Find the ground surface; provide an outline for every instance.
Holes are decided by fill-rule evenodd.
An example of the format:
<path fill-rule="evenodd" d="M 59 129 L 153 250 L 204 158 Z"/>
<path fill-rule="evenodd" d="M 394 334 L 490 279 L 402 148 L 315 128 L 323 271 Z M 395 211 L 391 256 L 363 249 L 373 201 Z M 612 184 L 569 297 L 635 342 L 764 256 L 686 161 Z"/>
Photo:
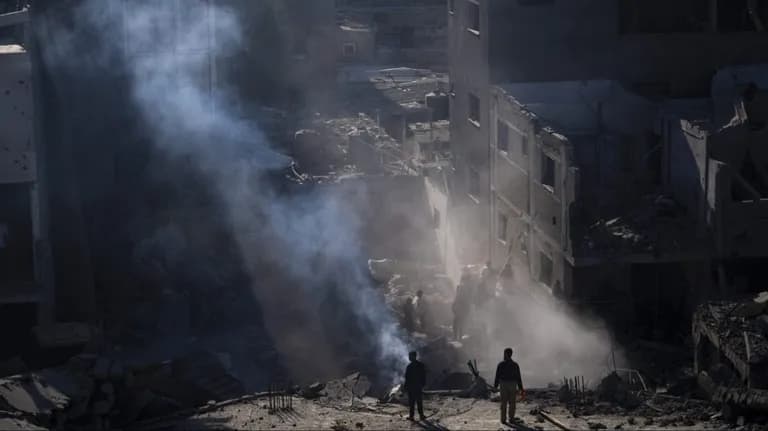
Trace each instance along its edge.
<path fill-rule="evenodd" d="M 395 429 L 402 430 L 430 429 L 435 430 L 486 430 L 515 429 L 499 423 L 499 403 L 487 400 L 465 399 L 443 396 L 431 396 L 424 401 L 428 421 L 414 423 L 407 421 L 407 408 L 397 404 L 382 404 L 373 399 L 366 398 L 344 403 L 330 403 L 323 400 L 307 400 L 294 397 L 294 411 L 269 414 L 266 400 L 248 401 L 192 416 L 176 424 L 177 429 L 262 429 L 271 430 L 322 429 L 339 431 Z M 518 415 L 523 424 L 516 429 L 557 429 L 554 425 L 544 421 L 534 414 L 536 408 L 544 403 L 548 412 L 571 429 L 625 429 L 722 429 L 728 425 L 716 420 L 709 420 L 709 412 L 700 408 L 695 409 L 702 420 L 693 420 L 679 409 L 654 415 L 644 415 L 639 412 L 613 412 L 575 418 L 564 406 L 553 405 L 551 401 L 533 395 L 529 401 L 518 403 Z"/>

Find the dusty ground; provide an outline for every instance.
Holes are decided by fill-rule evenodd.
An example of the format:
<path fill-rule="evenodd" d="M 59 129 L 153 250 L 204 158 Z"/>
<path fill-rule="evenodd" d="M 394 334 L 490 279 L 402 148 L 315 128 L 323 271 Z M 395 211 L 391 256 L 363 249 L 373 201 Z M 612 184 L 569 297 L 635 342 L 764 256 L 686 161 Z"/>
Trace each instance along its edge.
<path fill-rule="evenodd" d="M 381 404 L 370 398 L 359 399 L 352 403 L 329 403 L 321 399 L 311 401 L 295 397 L 293 411 L 269 414 L 266 400 L 254 400 L 195 415 L 175 424 L 176 429 L 236 429 L 295 430 L 322 429 L 339 431 L 346 430 L 385 429 L 408 430 L 426 429 L 439 430 L 496 430 L 513 428 L 499 423 L 499 403 L 487 400 L 465 399 L 442 396 L 432 396 L 424 400 L 428 421 L 413 423 L 406 420 L 408 408 L 395 404 Z M 728 425 L 716 420 L 709 420 L 709 410 L 694 407 L 695 415 L 685 414 L 679 407 L 668 413 L 642 416 L 641 412 L 615 412 L 579 417 L 575 417 L 563 406 L 554 405 L 534 392 L 528 401 L 518 403 L 518 417 L 524 422 L 516 429 L 556 429 L 553 425 L 532 414 L 543 403 L 548 405 L 547 411 L 571 429 L 642 429 L 646 430 L 671 429 L 723 429 Z M 693 421 L 690 417 L 697 415 L 702 419 Z"/>

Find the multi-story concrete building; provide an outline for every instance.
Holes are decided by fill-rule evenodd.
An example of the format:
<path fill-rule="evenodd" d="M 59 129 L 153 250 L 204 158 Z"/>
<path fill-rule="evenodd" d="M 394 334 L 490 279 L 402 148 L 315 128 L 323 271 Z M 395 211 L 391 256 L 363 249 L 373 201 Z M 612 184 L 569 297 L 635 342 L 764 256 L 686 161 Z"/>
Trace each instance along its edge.
<path fill-rule="evenodd" d="M 675 112 L 684 112 L 698 118 L 710 118 L 706 109 L 715 73 L 726 66 L 767 61 L 768 35 L 762 32 L 766 12 L 748 2 L 678 2 L 674 5 L 643 1 L 577 0 L 448 0 L 451 85 L 451 133 L 456 165 L 451 198 L 466 231 L 461 239 L 465 261 L 491 260 L 496 268 L 510 260 L 517 263 L 521 278 L 575 300 L 634 297 L 634 304 L 657 303 L 654 297 L 667 296 L 668 314 L 684 308 L 687 287 L 720 284 L 716 272 L 710 276 L 711 261 L 726 252 L 731 223 L 712 223 L 718 216 L 703 216 L 706 199 L 690 202 L 692 190 L 704 197 L 713 171 L 701 169 L 683 173 L 676 158 L 704 159 L 702 147 L 676 145 L 669 135 Z M 746 217 L 754 221 L 757 214 L 730 211 L 731 217 Z M 687 166 L 708 166 L 691 162 Z"/>

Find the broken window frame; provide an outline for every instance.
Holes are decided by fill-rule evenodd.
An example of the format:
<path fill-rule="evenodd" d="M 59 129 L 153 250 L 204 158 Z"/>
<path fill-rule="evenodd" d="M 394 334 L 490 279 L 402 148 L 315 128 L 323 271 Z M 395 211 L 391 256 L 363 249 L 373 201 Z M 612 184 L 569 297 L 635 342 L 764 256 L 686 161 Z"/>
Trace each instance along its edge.
<path fill-rule="evenodd" d="M 345 42 L 342 47 L 343 55 L 346 58 L 352 58 L 356 56 L 357 52 L 357 46 L 355 42 Z M 350 47 L 352 48 L 351 53 L 348 53 L 347 48 L 348 48 Z"/>

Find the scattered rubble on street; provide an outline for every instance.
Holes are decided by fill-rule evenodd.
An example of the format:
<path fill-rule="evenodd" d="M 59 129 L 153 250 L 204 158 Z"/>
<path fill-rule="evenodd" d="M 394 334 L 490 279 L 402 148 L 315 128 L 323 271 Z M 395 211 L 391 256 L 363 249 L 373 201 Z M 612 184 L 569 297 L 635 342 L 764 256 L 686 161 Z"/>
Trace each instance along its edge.
<path fill-rule="evenodd" d="M 7 377 L 0 380 L 0 419 L 27 424 L 48 429 L 105 429 L 111 427 L 123 427 L 138 421 L 164 416 L 206 405 L 210 402 L 231 400 L 244 395 L 245 391 L 238 381 L 228 374 L 215 356 L 206 351 L 173 360 L 147 366 L 130 366 L 119 360 L 87 354 L 75 356 L 62 366 Z"/>
<path fill-rule="evenodd" d="M 721 405 L 726 419 L 737 420 L 741 416 L 768 415 L 768 292 L 763 292 L 752 300 L 740 302 L 712 302 L 700 306 L 693 318 L 693 335 L 695 343 L 695 369 L 700 386 L 713 401 Z"/>

